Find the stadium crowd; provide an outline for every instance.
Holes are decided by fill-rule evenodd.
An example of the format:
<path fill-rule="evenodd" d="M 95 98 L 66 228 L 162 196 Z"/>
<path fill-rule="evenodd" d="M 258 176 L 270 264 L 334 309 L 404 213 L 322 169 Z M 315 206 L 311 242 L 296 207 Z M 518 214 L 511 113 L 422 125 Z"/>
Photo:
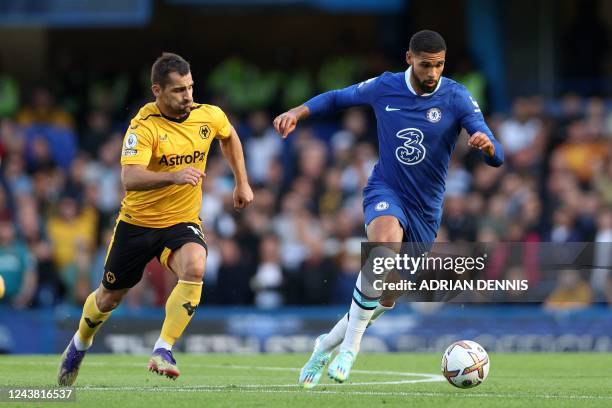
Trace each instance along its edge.
<path fill-rule="evenodd" d="M 196 101 L 221 105 L 241 136 L 255 198 L 253 205 L 240 213 L 232 209 L 233 178 L 217 147 L 209 158 L 203 187 L 204 199 L 201 213 L 209 249 L 203 299 L 204 304 L 253 305 L 263 308 L 290 305 L 348 304 L 360 265 L 360 243 L 364 237 L 361 191 L 378 157 L 374 118 L 367 108 L 352 108 L 335 117 L 306 122 L 285 142 L 270 127 L 278 104 L 240 101 L 241 105 L 215 90 L 214 73 L 206 90 L 196 90 Z M 7 285 L 7 296 L 1 301 L 19 308 L 47 306 L 65 302 L 79 305 L 99 283 L 108 246 L 123 193 L 120 178 L 121 143 L 129 119 L 149 97 L 148 88 L 122 76 L 93 81 L 73 73 L 62 82 L 22 88 L 9 73 L 0 72 L 0 269 Z M 612 242 L 612 107 L 606 99 L 567 94 L 554 101 L 535 95 L 515 98 L 510 112 L 488 112 L 487 122 L 504 147 L 507 161 L 500 169 L 486 166 L 477 152 L 468 149 L 466 135 L 460 138 L 449 169 L 443 222 L 437 239 L 441 241 L 575 242 L 580 241 Z M 596 300 L 612 300 L 612 287 L 606 274 L 584 275 L 578 271 L 561 273 L 548 302 L 551 307 L 577 291 L 583 305 Z M 163 306 L 174 277 L 155 260 L 148 265 L 142 282 L 130 293 L 123 307 Z M 533 270 L 528 256 L 507 253 L 508 273 L 521 276 Z M 485 95 L 476 89 L 474 95 Z"/>

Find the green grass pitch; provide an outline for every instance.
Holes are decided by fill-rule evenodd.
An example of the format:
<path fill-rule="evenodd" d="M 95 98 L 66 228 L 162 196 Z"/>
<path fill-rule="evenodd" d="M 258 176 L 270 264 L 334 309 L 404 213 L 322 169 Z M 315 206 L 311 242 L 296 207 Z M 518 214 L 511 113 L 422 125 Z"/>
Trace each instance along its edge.
<path fill-rule="evenodd" d="M 500 407 L 541 407 L 612 406 L 611 368 L 612 358 L 606 354 L 571 353 L 557 354 L 490 354 L 491 368 L 488 379 L 477 388 L 466 390 L 455 389 L 442 378 L 439 371 L 441 354 L 363 354 L 357 360 L 349 383 L 337 385 L 324 376 L 319 386 L 309 391 L 303 390 L 296 385 L 299 369 L 308 356 L 299 354 L 279 355 L 194 355 L 176 354 L 181 375 L 175 382 L 147 371 L 148 356 L 130 356 L 90 354 L 85 359 L 76 384 L 76 403 L 0 403 L 0 407 L 5 406 L 101 407 L 105 408 L 148 407 L 275 407 L 289 408 L 326 406 L 333 407 L 411 406 L 420 407 L 465 406 Z M 1 387 L 54 387 L 58 356 L 0 356 Z"/>

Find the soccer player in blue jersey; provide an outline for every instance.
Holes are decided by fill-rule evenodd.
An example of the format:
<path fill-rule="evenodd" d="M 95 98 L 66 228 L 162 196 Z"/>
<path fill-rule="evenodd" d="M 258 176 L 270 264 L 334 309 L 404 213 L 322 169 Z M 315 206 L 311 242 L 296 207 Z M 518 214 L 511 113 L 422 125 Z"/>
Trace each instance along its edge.
<path fill-rule="evenodd" d="M 380 157 L 364 190 L 363 206 L 368 241 L 382 243 L 412 242 L 417 243 L 433 243 L 441 220 L 445 183 L 449 162 L 461 129 L 465 128 L 469 134 L 468 145 L 480 150 L 486 163 L 497 168 L 503 163 L 503 151 L 485 122 L 479 106 L 463 85 L 441 75 L 445 66 L 446 44 L 440 34 L 429 30 L 418 31 L 411 39 L 406 57 L 409 67 L 405 72 L 393 73 L 386 72 L 379 76 L 349 87 L 320 94 L 301 105 L 278 116 L 273 122 L 277 131 L 284 139 L 294 130 L 299 120 L 311 116 L 324 114 L 357 105 L 370 105 L 376 115 Z M 368 324 L 394 305 L 396 294 L 373 290 L 361 273 L 357 280 L 349 313 L 342 318 L 329 333 L 318 337 L 311 357 L 301 371 L 299 381 L 305 389 L 316 386 L 335 349 L 340 345 L 338 353 L 327 369 L 329 377 L 341 383 L 347 380 L 359 349 L 362 337 Z"/>

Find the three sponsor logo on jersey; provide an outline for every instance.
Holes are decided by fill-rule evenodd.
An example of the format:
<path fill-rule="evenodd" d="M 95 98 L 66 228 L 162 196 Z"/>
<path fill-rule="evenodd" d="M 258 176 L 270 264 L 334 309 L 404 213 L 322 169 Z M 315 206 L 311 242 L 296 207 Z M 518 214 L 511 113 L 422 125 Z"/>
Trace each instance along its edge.
<path fill-rule="evenodd" d="M 396 158 L 402 163 L 408 165 L 414 165 L 419 163 L 426 157 L 426 148 L 424 144 L 424 134 L 419 128 L 406 128 L 397 132 L 396 137 L 404 140 L 401 145 L 396 150 Z M 442 118 L 442 112 L 440 108 L 436 107 L 429 108 L 425 115 L 427 120 L 431 123 L 438 123 Z M 402 110 L 399 108 L 393 108 L 388 105 L 384 108 L 388 112 L 392 112 Z"/>

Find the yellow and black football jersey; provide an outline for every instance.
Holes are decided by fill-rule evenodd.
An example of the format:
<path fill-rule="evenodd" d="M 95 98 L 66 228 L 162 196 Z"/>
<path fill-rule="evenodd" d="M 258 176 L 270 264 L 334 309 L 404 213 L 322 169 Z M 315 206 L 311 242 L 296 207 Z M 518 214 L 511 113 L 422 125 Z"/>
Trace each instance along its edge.
<path fill-rule="evenodd" d="M 224 112 L 216 106 L 203 104 L 194 104 L 190 113 L 185 119 L 179 120 L 167 117 L 162 114 L 155 103 L 147 103 L 132 120 L 124 138 L 121 161 L 122 165 L 132 164 L 145 165 L 149 171 L 164 172 L 174 172 L 186 167 L 194 167 L 204 172 L 210 147 L 213 139 L 221 139 L 229 137 L 231 133 L 231 126 Z M 122 203 L 119 218 L 128 223 L 150 228 L 164 228 L 182 222 L 191 222 L 199 224 L 199 215 L 202 199 L 201 178 L 198 185 L 173 185 L 146 191 L 127 191 Z"/>

